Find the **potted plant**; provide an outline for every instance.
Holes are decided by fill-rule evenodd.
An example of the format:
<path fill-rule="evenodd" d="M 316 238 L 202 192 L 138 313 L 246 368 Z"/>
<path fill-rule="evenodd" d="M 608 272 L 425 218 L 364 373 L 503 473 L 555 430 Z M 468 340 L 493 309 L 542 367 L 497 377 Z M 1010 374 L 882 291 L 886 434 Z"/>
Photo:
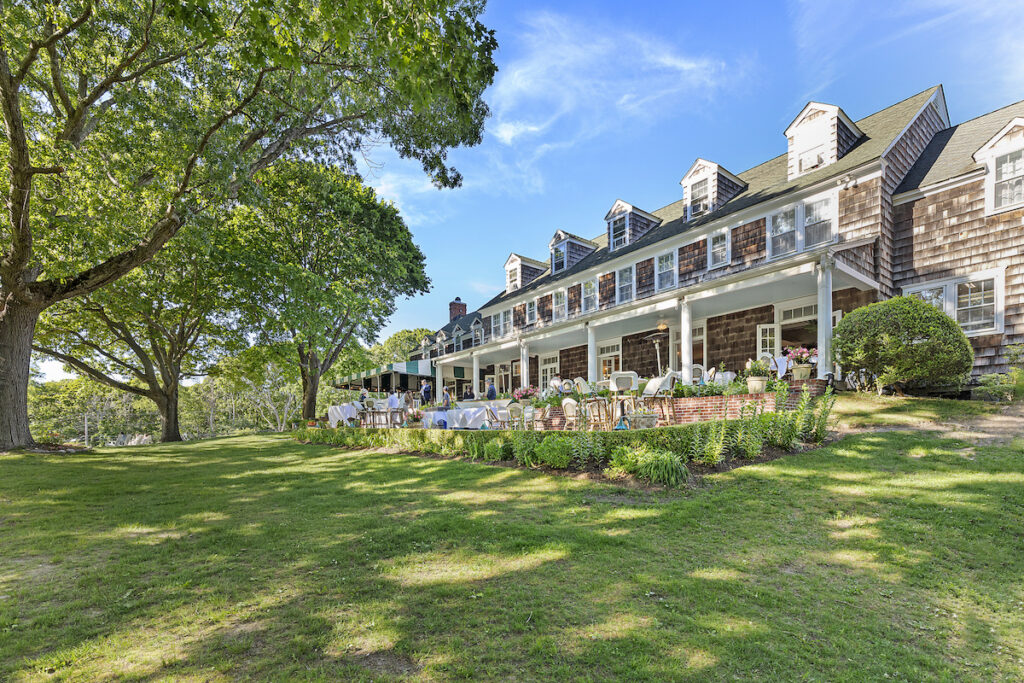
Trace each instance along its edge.
<path fill-rule="evenodd" d="M 768 361 L 763 359 L 749 360 L 746 365 L 746 380 L 748 393 L 755 394 L 760 393 L 764 393 L 769 377 L 770 367 Z"/>
<path fill-rule="evenodd" d="M 526 387 L 521 387 L 514 390 L 513 395 L 514 401 L 525 404 L 529 403 L 534 399 L 539 397 L 539 390 L 533 386 Z"/>
<path fill-rule="evenodd" d="M 794 380 L 806 380 L 810 378 L 812 367 L 812 359 L 817 359 L 817 350 L 804 347 L 790 347 L 787 351 L 787 358 L 792 364 L 792 372 Z"/>

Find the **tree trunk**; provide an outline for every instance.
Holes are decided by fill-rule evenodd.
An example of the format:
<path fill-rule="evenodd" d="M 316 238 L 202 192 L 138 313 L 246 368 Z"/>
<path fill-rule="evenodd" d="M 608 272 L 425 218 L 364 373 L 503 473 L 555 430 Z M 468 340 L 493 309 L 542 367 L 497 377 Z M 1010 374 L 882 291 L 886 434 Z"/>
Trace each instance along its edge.
<path fill-rule="evenodd" d="M 8 301 L 0 321 L 0 451 L 32 445 L 33 441 L 29 429 L 27 401 L 27 391 L 30 372 L 31 354 L 31 345 L 40 310 Z"/>
<path fill-rule="evenodd" d="M 315 370 L 307 373 L 303 372 L 302 381 L 303 396 L 302 399 L 302 416 L 303 420 L 316 420 L 317 400 L 320 376 Z"/>
<path fill-rule="evenodd" d="M 177 442 L 182 441 L 179 428 L 178 401 L 178 389 L 176 387 L 165 392 L 157 403 L 161 418 L 161 442 Z"/>

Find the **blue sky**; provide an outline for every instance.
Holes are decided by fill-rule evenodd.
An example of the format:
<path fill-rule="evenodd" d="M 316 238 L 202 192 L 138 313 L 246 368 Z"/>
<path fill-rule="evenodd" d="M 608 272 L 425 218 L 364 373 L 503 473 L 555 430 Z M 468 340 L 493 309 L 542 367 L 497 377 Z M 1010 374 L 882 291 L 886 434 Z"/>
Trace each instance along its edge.
<path fill-rule="evenodd" d="M 902 3 L 867 1 L 732 2 L 726 15 L 712 2 L 543 2 L 492 0 L 483 19 L 497 32 L 499 73 L 485 97 L 493 110 L 481 146 L 453 151 L 451 161 L 465 175 L 463 188 L 436 191 L 419 168 L 382 147 L 371 152 L 372 167 L 362 169 L 366 181 L 399 206 L 426 256 L 433 289 L 429 294 L 401 302 L 383 335 L 414 326 L 435 329 L 447 321 L 447 303 L 458 295 L 474 310 L 504 287 L 503 265 L 510 251 L 545 259 L 548 240 L 558 228 L 590 237 L 604 230 L 603 216 L 618 197 L 650 212 L 682 197 L 678 182 L 696 156 L 706 157 L 737 173 L 786 151 L 783 131 L 809 99 L 838 104 L 855 120 L 941 82 L 954 124 L 1024 98 L 1024 0 L 921 0 Z M 51 377 L 60 366 L 46 365 Z"/>
<path fill-rule="evenodd" d="M 365 179 L 399 205 L 425 254 L 433 288 L 430 294 L 401 302 L 385 333 L 411 327 L 437 328 L 447 321 L 447 302 L 459 295 L 473 309 L 504 288 L 503 263 L 511 251 L 544 259 L 549 238 L 560 228 L 589 237 L 604 230 L 603 215 L 619 197 L 650 212 L 682 197 L 678 182 L 696 156 L 706 157 L 737 173 L 786 151 L 783 131 L 809 99 L 840 105 L 854 120 L 942 82 L 954 124 L 1024 98 L 1024 1 L 847 2 L 729 3 L 730 13 L 722 14 L 719 3 L 513 2 L 491 0 L 484 21 L 497 32 L 499 74 L 485 97 L 493 110 L 481 146 L 455 151 L 450 157 L 466 178 L 462 189 L 435 191 L 417 167 L 381 150 L 375 157 L 384 166 Z"/>

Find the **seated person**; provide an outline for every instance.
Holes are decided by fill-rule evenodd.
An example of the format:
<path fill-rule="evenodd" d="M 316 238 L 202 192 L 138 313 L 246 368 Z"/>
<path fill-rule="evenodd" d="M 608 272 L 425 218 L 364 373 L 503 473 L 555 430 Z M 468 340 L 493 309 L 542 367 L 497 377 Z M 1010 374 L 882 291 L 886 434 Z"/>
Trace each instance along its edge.
<path fill-rule="evenodd" d="M 466 385 L 462 397 L 463 400 L 472 400 L 474 397 L 474 393 L 472 389 L 471 385 Z"/>

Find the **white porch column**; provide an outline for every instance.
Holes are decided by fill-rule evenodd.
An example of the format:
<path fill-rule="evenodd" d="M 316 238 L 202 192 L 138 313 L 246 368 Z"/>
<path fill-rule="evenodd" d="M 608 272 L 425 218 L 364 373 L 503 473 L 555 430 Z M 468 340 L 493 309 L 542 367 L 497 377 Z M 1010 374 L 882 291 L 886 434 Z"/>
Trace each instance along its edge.
<path fill-rule="evenodd" d="M 817 379 L 826 379 L 826 375 L 834 371 L 831 359 L 832 318 L 833 314 L 832 303 L 832 276 L 834 265 L 833 261 L 827 256 L 823 256 L 817 268 L 817 342 L 818 352 Z"/>
<path fill-rule="evenodd" d="M 472 391 L 475 397 L 481 393 L 480 388 L 480 360 L 477 353 L 472 353 Z"/>
<path fill-rule="evenodd" d="M 693 359 L 692 340 L 692 320 L 689 302 L 681 299 L 679 303 L 680 309 L 680 342 L 681 346 L 680 363 L 680 370 L 682 383 L 687 386 L 692 384 Z"/>
<path fill-rule="evenodd" d="M 529 386 L 529 346 L 524 342 L 520 342 L 520 371 L 521 387 L 525 387 Z"/>
<path fill-rule="evenodd" d="M 600 380 L 597 353 L 596 332 L 593 326 L 588 324 L 587 327 L 587 366 L 588 382 L 595 383 Z"/>

